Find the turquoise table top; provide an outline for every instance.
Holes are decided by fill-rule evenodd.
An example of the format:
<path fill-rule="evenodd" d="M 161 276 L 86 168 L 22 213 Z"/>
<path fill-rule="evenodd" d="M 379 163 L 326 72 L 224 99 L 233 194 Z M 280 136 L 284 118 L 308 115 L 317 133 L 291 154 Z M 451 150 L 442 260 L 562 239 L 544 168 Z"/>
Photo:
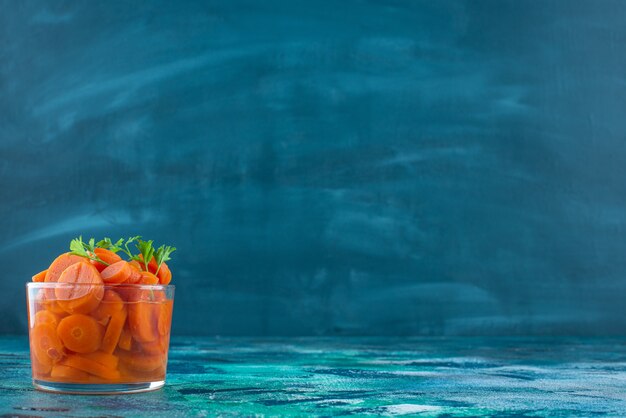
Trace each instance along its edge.
<path fill-rule="evenodd" d="M 31 385 L 27 337 L 0 337 L 0 416 L 37 417 L 115 417 L 123 416 L 186 417 L 254 415 L 267 416 L 299 415 L 306 416 L 352 415 L 487 416 L 626 416 L 626 339 L 520 338 L 362 338 L 233 339 L 211 338 L 174 338 L 171 345 L 167 385 L 162 390 L 141 394 L 109 396 L 56 395 L 35 391 Z"/>

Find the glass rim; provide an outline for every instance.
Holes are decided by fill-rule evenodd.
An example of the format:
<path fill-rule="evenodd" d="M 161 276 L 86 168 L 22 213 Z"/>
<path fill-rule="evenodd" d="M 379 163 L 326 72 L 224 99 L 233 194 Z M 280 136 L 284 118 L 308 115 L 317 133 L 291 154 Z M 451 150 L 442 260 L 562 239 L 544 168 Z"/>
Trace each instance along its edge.
<path fill-rule="evenodd" d="M 26 289 L 53 289 L 64 288 L 87 287 L 104 287 L 113 289 L 117 288 L 126 289 L 158 290 L 175 290 L 175 285 L 171 285 L 153 284 L 155 285 L 125 283 L 115 284 L 101 283 L 103 284 L 95 283 L 70 283 L 48 282 L 26 282 Z"/>

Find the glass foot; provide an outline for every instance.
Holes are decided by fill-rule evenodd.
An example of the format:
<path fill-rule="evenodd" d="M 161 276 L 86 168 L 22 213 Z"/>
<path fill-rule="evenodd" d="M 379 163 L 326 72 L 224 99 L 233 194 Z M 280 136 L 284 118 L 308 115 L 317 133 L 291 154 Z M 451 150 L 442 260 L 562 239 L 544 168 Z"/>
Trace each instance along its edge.
<path fill-rule="evenodd" d="M 45 381 L 34 379 L 33 383 L 36 389 L 47 392 L 71 394 L 83 394 L 106 395 L 134 393 L 138 393 L 156 390 L 162 388 L 165 382 L 161 381 L 137 383 L 101 384 L 89 384 L 69 383 Z"/>

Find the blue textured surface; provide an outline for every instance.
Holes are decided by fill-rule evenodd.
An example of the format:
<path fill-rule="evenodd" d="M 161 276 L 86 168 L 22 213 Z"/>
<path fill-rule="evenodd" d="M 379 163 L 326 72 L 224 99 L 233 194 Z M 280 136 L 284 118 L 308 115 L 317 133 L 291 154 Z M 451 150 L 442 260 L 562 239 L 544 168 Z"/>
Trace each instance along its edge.
<path fill-rule="evenodd" d="M 24 415 L 45 417 L 144 416 L 157 417 L 232 416 L 257 414 L 261 416 L 411 415 L 448 417 L 485 415 L 502 417 L 585 416 L 624 416 L 626 412 L 626 339 L 455 338 L 367 339 L 344 338 L 326 339 L 174 339 L 171 346 L 166 387 L 159 391 L 145 394 L 109 396 L 75 396 L 40 393 L 31 388 L 26 338 L 0 337 L 0 416 Z"/>
<path fill-rule="evenodd" d="M 623 300 L 626 282 L 626 123 L 622 113 L 626 105 L 626 9 L 622 1 L 319 1 L 313 2 L 167 1 L 48 2 L 0 1 L 0 332 L 26 332 L 23 283 L 49 263 L 75 235 L 131 235 L 137 233 L 176 245 L 180 250 L 172 264 L 178 286 L 174 334 L 268 335 L 389 334 L 612 334 L 626 330 Z"/>

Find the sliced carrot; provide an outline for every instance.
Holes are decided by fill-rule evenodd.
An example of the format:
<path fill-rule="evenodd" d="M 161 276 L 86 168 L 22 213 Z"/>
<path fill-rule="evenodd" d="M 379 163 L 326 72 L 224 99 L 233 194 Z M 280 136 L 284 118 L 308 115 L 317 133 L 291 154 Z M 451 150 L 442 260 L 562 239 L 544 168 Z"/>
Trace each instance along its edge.
<path fill-rule="evenodd" d="M 93 318 L 89 316 L 81 314 L 73 314 L 61 320 L 57 328 L 57 332 L 59 337 L 65 346 L 70 350 L 79 353 L 88 353 L 93 352 L 99 349 L 101 345 L 104 332 L 102 326 Z"/>
<path fill-rule="evenodd" d="M 57 282 L 59 279 L 63 271 L 68 267 L 72 265 L 80 262 L 84 262 L 86 258 L 68 253 L 64 253 L 57 257 L 51 264 L 47 270 L 44 280 L 44 282 Z M 54 299 L 54 289 L 46 289 L 46 293 L 49 299 Z"/>
<path fill-rule="evenodd" d="M 51 378 L 58 379 L 64 381 L 69 381 L 79 383 L 86 381 L 88 379 L 89 375 L 85 372 L 75 368 L 60 364 L 58 364 L 53 366 L 50 375 Z"/>
<path fill-rule="evenodd" d="M 46 375 L 50 372 L 53 366 L 52 362 L 47 363 L 45 364 L 40 362 L 36 356 L 33 349 L 31 349 L 31 366 L 34 378 L 35 377 Z"/>
<path fill-rule="evenodd" d="M 66 268 L 58 279 L 58 283 L 71 284 L 77 286 L 60 286 L 55 288 L 55 294 L 59 305 L 69 313 L 88 313 L 94 310 L 99 304 L 103 297 L 104 289 L 102 280 L 98 271 L 94 266 L 86 262 L 80 262 L 72 265 Z"/>
<path fill-rule="evenodd" d="M 143 256 L 139 253 L 139 258 L 141 259 L 140 264 L 142 270 L 147 271 L 148 271 L 154 274 L 156 273 L 158 266 L 158 265 L 154 256 L 153 256 L 148 264 L 148 269 L 146 270 L 146 266 L 143 260 Z"/>
<path fill-rule="evenodd" d="M 137 293 L 140 300 L 129 304 L 128 311 L 129 317 L 128 315 L 129 327 L 135 340 L 139 342 L 148 342 L 155 341 L 159 335 L 157 328 L 158 315 L 155 303 L 148 301 L 150 300 L 149 291 L 141 291 Z"/>
<path fill-rule="evenodd" d="M 120 356 L 120 360 L 125 365 L 131 369 L 138 371 L 145 372 L 149 372 L 155 370 L 164 365 L 165 361 L 165 356 L 161 355 L 148 355 L 141 353 L 125 353 Z"/>
<path fill-rule="evenodd" d="M 82 354 L 82 357 L 99 363 L 111 369 L 116 369 L 118 365 L 119 359 L 118 357 L 110 353 L 106 353 L 102 351 L 97 351 L 92 353 L 86 354 Z"/>
<path fill-rule="evenodd" d="M 120 377 L 119 371 L 108 367 L 96 361 L 77 354 L 69 355 L 64 362 L 65 365 L 78 369 L 99 377 L 110 380 L 116 379 Z"/>
<path fill-rule="evenodd" d="M 124 326 L 119 339 L 118 346 L 121 349 L 126 351 L 130 351 L 132 347 L 132 334 L 128 328 L 127 326 Z"/>
<path fill-rule="evenodd" d="M 116 284 L 121 283 L 127 280 L 131 276 L 132 272 L 131 268 L 126 261 L 122 260 L 110 265 L 103 270 L 101 274 L 103 281 L 108 284 Z"/>
<path fill-rule="evenodd" d="M 159 283 L 159 278 L 152 273 L 146 271 L 142 271 L 141 274 L 141 278 L 139 282 L 140 284 L 149 285 L 155 285 Z"/>
<path fill-rule="evenodd" d="M 159 278 L 161 284 L 166 285 L 170 283 L 172 278 L 172 274 L 169 268 L 165 262 L 163 262 L 160 267 L 157 275 Z"/>
<path fill-rule="evenodd" d="M 44 282 L 45 278 L 46 275 L 48 270 L 46 269 L 32 276 L 32 281 L 35 282 Z"/>
<path fill-rule="evenodd" d="M 49 324 L 56 329 L 57 326 L 59 321 L 59 316 L 50 311 L 46 310 L 39 310 L 35 315 L 35 325 L 42 324 Z"/>
<path fill-rule="evenodd" d="M 112 290 L 106 289 L 104 293 L 103 297 L 97 309 L 93 311 L 93 316 L 100 320 L 107 319 L 116 313 L 124 309 L 124 301 L 120 295 L 116 292 Z"/>
<path fill-rule="evenodd" d="M 105 335 L 104 335 L 101 348 L 103 352 L 110 354 L 114 351 L 120 339 L 126 321 L 127 313 L 125 309 L 115 313 L 112 317 L 106 329 Z"/>
<path fill-rule="evenodd" d="M 94 260 L 90 260 L 90 263 L 96 267 L 98 271 L 102 272 L 106 267 L 122 260 L 120 256 L 114 252 L 107 249 L 101 248 L 94 248 L 94 254 L 108 265 L 106 265 L 98 261 Z"/>
<path fill-rule="evenodd" d="M 159 304 L 159 308 L 157 326 L 158 331 L 161 336 L 168 335 L 170 332 L 171 327 L 172 311 L 172 301 L 165 301 Z"/>
<path fill-rule="evenodd" d="M 141 343 L 141 350 L 146 353 L 153 355 L 164 355 L 167 350 L 167 339 L 163 337 L 159 337 L 158 339 L 152 342 L 145 343 Z"/>
<path fill-rule="evenodd" d="M 131 276 L 127 281 L 132 284 L 137 283 L 141 280 L 141 273 L 142 271 L 141 266 L 139 262 L 135 260 L 133 260 L 129 262 L 128 263 L 132 270 L 132 272 Z"/>
<path fill-rule="evenodd" d="M 34 354 L 38 361 L 45 367 L 51 366 L 54 363 L 62 359 L 64 355 L 64 347 L 56 332 L 55 327 L 48 323 L 44 323 L 33 326 L 30 338 Z"/>

